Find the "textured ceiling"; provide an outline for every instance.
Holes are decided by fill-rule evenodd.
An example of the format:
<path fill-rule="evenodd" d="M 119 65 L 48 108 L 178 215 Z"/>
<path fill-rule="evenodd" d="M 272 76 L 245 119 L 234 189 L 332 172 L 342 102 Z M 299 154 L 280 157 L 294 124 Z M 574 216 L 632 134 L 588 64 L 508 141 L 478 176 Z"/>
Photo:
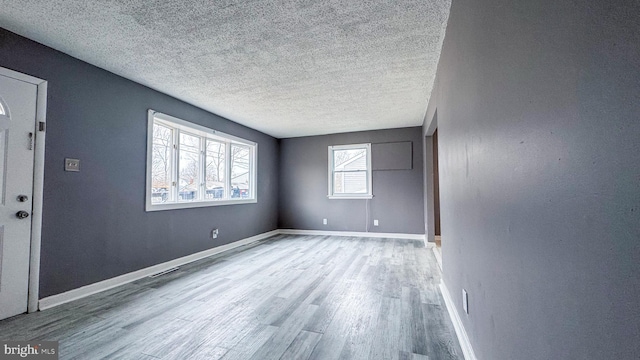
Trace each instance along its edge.
<path fill-rule="evenodd" d="M 371 0 L 367 1 L 329 0 L 222 1 L 166 0 L 0 0 L 0 26 L 85 61 L 237 122 L 279 138 L 421 125 L 434 79 L 451 0 Z"/>

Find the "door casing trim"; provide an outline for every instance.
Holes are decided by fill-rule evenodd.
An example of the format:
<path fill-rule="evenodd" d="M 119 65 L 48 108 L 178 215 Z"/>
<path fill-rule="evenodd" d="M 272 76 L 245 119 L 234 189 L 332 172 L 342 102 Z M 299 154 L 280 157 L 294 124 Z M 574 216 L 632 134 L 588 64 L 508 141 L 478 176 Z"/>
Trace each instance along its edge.
<path fill-rule="evenodd" d="M 27 312 L 31 313 L 38 310 L 39 294 L 40 261 L 42 226 L 43 195 L 44 181 L 45 140 L 46 128 L 47 90 L 48 82 L 44 80 L 8 69 L 0 67 L 0 75 L 22 81 L 37 86 L 36 105 L 36 117 L 34 127 L 35 132 L 34 157 L 34 162 L 31 229 L 29 269 L 28 300 Z M 44 131 L 39 131 L 39 124 L 44 123 Z"/>
<path fill-rule="evenodd" d="M 434 174 L 433 147 L 433 136 L 437 128 L 438 116 L 437 109 L 436 109 L 430 122 L 426 123 L 425 122 L 426 128 L 423 132 L 423 143 L 424 165 L 423 173 L 424 179 L 424 185 L 425 195 L 424 199 L 425 215 L 425 232 L 426 242 L 435 243 L 435 211 L 434 180 L 433 178 Z"/>

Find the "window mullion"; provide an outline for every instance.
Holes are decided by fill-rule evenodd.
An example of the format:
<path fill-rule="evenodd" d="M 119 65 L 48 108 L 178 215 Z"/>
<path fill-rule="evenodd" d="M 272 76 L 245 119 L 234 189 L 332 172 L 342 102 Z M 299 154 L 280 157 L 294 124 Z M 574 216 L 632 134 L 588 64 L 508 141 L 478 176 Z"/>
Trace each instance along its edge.
<path fill-rule="evenodd" d="M 231 143 L 229 142 L 225 142 L 225 199 L 231 199 Z"/>
<path fill-rule="evenodd" d="M 334 153 L 331 146 L 330 145 L 328 154 L 329 156 L 329 177 L 328 181 L 329 187 L 329 193 L 330 197 L 335 195 L 334 182 L 335 173 L 334 158 Z"/>
<path fill-rule="evenodd" d="M 205 159 L 206 139 L 200 135 L 199 140 L 199 181 L 200 181 L 199 185 L 199 189 L 198 200 L 205 200 L 205 194 L 206 188 L 205 184 L 206 180 L 205 175 L 206 177 L 206 157 Z"/>
<path fill-rule="evenodd" d="M 178 128 L 174 128 L 173 151 L 173 160 L 174 168 L 172 172 L 173 174 L 173 196 L 175 202 L 178 202 L 179 198 L 179 170 L 180 166 L 179 161 L 179 139 L 180 131 Z"/>
<path fill-rule="evenodd" d="M 249 156 L 250 160 L 249 167 L 249 178 L 251 182 L 250 187 L 251 194 L 250 194 L 252 198 L 256 198 L 257 196 L 257 178 L 256 174 L 257 170 L 257 162 L 256 158 L 255 149 L 249 149 L 250 154 Z"/>

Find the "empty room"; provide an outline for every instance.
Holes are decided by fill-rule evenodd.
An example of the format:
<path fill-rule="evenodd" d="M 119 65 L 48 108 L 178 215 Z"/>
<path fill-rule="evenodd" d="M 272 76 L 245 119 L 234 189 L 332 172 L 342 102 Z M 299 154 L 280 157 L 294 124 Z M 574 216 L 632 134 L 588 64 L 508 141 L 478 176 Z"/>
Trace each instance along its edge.
<path fill-rule="evenodd" d="M 492 0 L 248 1 L 0 0 L 0 359 L 480 359 L 484 360 L 575 359 L 640 359 L 640 125 L 640 1 L 629 0 L 612 2 Z"/>

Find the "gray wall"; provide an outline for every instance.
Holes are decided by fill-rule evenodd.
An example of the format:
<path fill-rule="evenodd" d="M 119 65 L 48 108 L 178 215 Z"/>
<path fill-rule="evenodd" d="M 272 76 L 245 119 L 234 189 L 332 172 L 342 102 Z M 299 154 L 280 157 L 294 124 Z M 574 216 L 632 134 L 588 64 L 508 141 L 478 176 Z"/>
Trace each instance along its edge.
<path fill-rule="evenodd" d="M 177 100 L 4 30 L 0 28 L 0 66 L 48 80 L 48 101 L 40 296 L 45 297 L 264 232 L 277 229 L 278 144 L 276 139 L 232 122 Z M 250 140 L 258 142 L 258 203 L 171 211 L 144 212 L 147 112 L 149 108 Z M 82 171 L 78 173 L 63 172 L 64 157 L 80 158 Z M 214 241 L 208 237 L 213 227 L 220 228 L 220 236 Z"/>
<path fill-rule="evenodd" d="M 639 359 L 640 351 L 640 191 L 640 2 L 633 0 L 609 2 L 587 1 L 549 1 L 454 0 L 434 89 L 426 118 L 431 120 L 437 108 L 441 180 L 442 240 L 444 278 L 479 359 Z M 470 314 L 464 316 L 461 307 L 461 288 L 469 290 Z"/>
<path fill-rule="evenodd" d="M 420 127 L 349 133 L 284 139 L 280 140 L 280 168 L 279 227 L 289 229 L 344 231 L 367 231 L 367 200 L 344 200 L 328 199 L 328 146 L 333 145 L 411 141 L 413 146 L 413 170 L 389 170 L 373 172 L 372 185 L 374 198 L 369 201 L 369 232 L 424 234 L 422 174 L 422 136 Z M 373 219 L 379 219 L 379 227 L 373 227 Z M 323 217 L 328 219 L 328 225 L 321 224 Z"/>

